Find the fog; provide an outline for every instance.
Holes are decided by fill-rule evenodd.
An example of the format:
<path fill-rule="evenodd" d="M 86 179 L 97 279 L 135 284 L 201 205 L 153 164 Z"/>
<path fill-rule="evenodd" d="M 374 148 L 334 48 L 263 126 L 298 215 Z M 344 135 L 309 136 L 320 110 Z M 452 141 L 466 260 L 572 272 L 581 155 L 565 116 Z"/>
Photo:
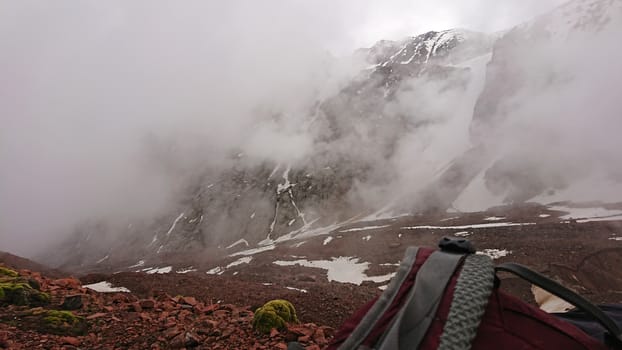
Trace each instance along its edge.
<path fill-rule="evenodd" d="M 226 167 L 231 152 L 242 152 L 252 159 L 265 159 L 277 162 L 300 161 L 313 151 L 313 134 L 303 127 L 318 100 L 333 95 L 367 64 L 349 55 L 355 49 L 382 39 L 398 39 L 430 30 L 460 27 L 490 32 L 507 29 L 557 5 L 563 1 L 504 1 L 482 0 L 466 4 L 459 1 L 330 1 L 293 1 L 162 2 L 144 1 L 123 2 L 73 1 L 9 1 L 0 3 L 0 204 L 0 249 L 28 256 L 70 233 L 75 225 L 96 216 L 125 222 L 134 218 L 147 218 L 166 209 L 177 192 L 182 190 L 186 179 L 201 172 L 207 165 Z M 520 123 L 516 127 L 529 128 L 535 110 L 554 115 L 566 114 L 573 131 L 560 139 L 564 150 L 573 149 L 576 133 L 604 141 L 582 148 L 583 158 L 590 158 L 597 149 L 619 147 L 615 137 L 600 138 L 600 134 L 617 128 L 618 119 L 609 112 L 618 107 L 614 89 L 599 89 L 604 86 L 619 86 L 620 77 L 609 73 L 616 59 L 610 59 L 609 51 L 598 51 L 599 63 L 586 65 L 581 48 L 572 48 L 568 69 L 588 72 L 554 95 L 538 94 L 536 100 L 517 109 L 507 123 Z M 461 130 L 475 99 L 467 98 L 458 110 L 437 109 L 455 99 L 454 93 L 420 81 L 413 81 L 387 113 L 412 109 L 414 95 L 429 106 L 434 126 L 405 139 L 389 162 L 394 174 L 404 174 L 387 188 L 370 186 L 362 196 L 374 201 L 409 183 L 422 184 L 437 168 L 412 167 L 411 154 L 417 152 L 437 164 L 449 162 L 463 147 L 448 142 L 429 145 L 422 136 L 436 140 L 442 135 L 453 135 L 467 145 L 469 136 Z M 607 120 L 601 128 L 585 124 L 577 108 L 584 113 L 602 112 Z M 588 98 L 599 103 L 575 105 L 565 101 L 581 101 L 585 91 L 600 92 Z M 616 159 L 616 152 L 603 152 L 602 165 L 611 166 L 610 158 Z M 560 56 L 549 57 L 552 65 L 568 54 L 560 50 Z M 473 81 L 469 91 L 475 93 L 482 87 Z M 516 99 L 531 100 L 529 93 L 521 92 Z M 536 145 L 548 139 L 534 136 Z M 536 130 L 555 130 L 557 119 L 550 128 Z M 507 148 L 517 148 L 511 142 L 503 145 Z"/>

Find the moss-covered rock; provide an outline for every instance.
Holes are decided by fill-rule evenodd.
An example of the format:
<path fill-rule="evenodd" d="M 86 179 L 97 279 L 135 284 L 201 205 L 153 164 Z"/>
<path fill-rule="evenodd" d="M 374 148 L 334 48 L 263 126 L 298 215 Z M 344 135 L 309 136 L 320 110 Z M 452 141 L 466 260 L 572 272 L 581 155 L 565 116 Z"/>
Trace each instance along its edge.
<path fill-rule="evenodd" d="M 2 266 L 0 266 L 0 276 L 14 277 L 18 277 L 19 276 L 18 272 L 15 271 Z"/>
<path fill-rule="evenodd" d="M 77 336 L 86 334 L 87 325 L 84 318 L 76 315 L 69 311 L 49 310 L 42 313 L 34 315 L 42 318 L 39 327 L 39 331 L 49 333 L 60 335 L 68 335 Z"/>
<path fill-rule="evenodd" d="M 294 306 L 289 301 L 283 300 L 272 300 L 256 310 L 253 319 L 253 328 L 258 331 L 264 333 L 269 333 L 273 327 L 274 328 L 281 330 L 285 328 L 288 323 L 298 323 L 296 312 Z"/>
<path fill-rule="evenodd" d="M 0 282 L 0 304 L 9 304 L 21 306 L 40 306 L 50 304 L 50 295 L 32 288 L 28 282 L 17 278 L 11 280 Z"/>

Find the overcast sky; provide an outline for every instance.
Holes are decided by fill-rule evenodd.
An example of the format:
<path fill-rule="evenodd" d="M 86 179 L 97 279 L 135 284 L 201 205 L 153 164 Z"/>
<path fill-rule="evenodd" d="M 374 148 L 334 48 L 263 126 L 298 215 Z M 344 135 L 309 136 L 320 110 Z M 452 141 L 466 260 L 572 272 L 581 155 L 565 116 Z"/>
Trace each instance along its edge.
<path fill-rule="evenodd" d="M 417 34 L 431 30 L 441 30 L 455 28 L 464 28 L 478 31 L 491 32 L 504 30 L 564 3 L 567 0 L 471 0 L 467 1 L 455 0 L 395 0 L 389 1 L 367 0 L 329 1 L 320 1 L 325 4 L 326 8 L 330 8 L 332 2 L 338 4 L 344 25 L 345 36 L 338 41 L 330 42 L 335 51 L 344 48 L 361 47 L 368 46 L 381 39 L 394 39 Z"/>
<path fill-rule="evenodd" d="M 311 40 L 337 53 L 344 53 L 359 47 L 368 46 L 381 39 L 395 39 L 428 31 L 455 28 L 462 28 L 489 32 L 503 30 L 566 2 L 566 0 L 431 0 L 275 0 L 185 1 L 181 3 L 169 1 L 110 1 L 102 2 L 93 0 L 75 1 L 62 0 L 51 2 L 25 1 L 5 1 L 0 4 L 0 17 L 4 23 L 0 28 L 7 29 L 27 30 L 33 32 L 51 25 L 88 19 L 86 26 L 103 26 L 102 32 L 122 27 L 137 16 L 145 20 L 153 19 L 161 22 L 163 28 L 180 20 L 209 32 L 208 36 L 219 37 L 225 40 L 230 37 L 230 31 L 253 30 L 263 27 L 288 30 L 281 33 L 275 32 L 271 34 L 291 35 L 292 26 L 299 27 L 293 32 L 301 35 L 301 40 Z"/>

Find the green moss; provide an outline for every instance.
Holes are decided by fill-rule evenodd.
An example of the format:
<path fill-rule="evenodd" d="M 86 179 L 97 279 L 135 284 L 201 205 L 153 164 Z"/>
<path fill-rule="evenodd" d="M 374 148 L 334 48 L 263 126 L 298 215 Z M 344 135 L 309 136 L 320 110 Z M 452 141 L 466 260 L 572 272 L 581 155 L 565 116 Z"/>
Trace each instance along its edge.
<path fill-rule="evenodd" d="M 16 271 L 0 266 L 0 275 L 4 276 L 13 277 L 18 277 L 19 275 Z"/>
<path fill-rule="evenodd" d="M 0 282 L 0 303 L 4 303 L 22 306 L 27 306 L 25 305 L 34 306 L 47 305 L 50 301 L 50 295 L 33 289 L 28 283 L 19 279 L 13 279 L 12 281 L 4 282 Z"/>
<path fill-rule="evenodd" d="M 42 331 L 60 335 L 82 335 L 86 333 L 86 323 L 84 318 L 76 315 L 69 311 L 49 310 L 42 314 L 43 320 L 41 327 Z"/>
<path fill-rule="evenodd" d="M 4 296 L 1 300 L 7 303 L 17 305 L 28 305 L 28 291 L 32 289 L 28 284 L 19 282 L 4 282 L 0 284 L 0 290 L 2 290 Z"/>
<path fill-rule="evenodd" d="M 287 323 L 298 323 L 295 308 L 289 301 L 283 300 L 272 300 L 256 310 L 253 319 L 253 328 L 258 331 L 264 333 L 269 333 L 272 328 L 275 328 L 279 330 L 285 328 Z"/>
<path fill-rule="evenodd" d="M 70 324 L 74 324 L 78 322 L 81 317 L 75 316 L 72 312 L 68 311 L 52 310 L 47 310 L 45 314 L 44 320 L 49 323 L 60 323 L 65 322 Z"/>
<path fill-rule="evenodd" d="M 39 292 L 32 295 L 32 304 L 41 305 L 46 305 L 50 303 L 51 301 L 51 297 L 49 293 L 43 292 Z"/>

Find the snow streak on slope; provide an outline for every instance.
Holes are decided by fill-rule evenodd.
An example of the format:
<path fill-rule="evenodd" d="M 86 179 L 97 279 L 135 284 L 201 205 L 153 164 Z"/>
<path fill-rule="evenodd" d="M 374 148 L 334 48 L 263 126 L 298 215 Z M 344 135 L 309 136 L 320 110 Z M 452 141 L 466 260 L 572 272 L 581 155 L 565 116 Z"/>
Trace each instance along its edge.
<path fill-rule="evenodd" d="M 412 230 L 423 229 L 442 229 L 455 230 L 474 229 L 493 228 L 502 227 L 523 226 L 530 225 L 534 225 L 537 223 L 519 223 L 503 222 L 501 223 L 495 223 L 477 224 L 454 226 L 438 226 L 424 225 L 418 226 L 402 227 L 402 229 Z"/>

